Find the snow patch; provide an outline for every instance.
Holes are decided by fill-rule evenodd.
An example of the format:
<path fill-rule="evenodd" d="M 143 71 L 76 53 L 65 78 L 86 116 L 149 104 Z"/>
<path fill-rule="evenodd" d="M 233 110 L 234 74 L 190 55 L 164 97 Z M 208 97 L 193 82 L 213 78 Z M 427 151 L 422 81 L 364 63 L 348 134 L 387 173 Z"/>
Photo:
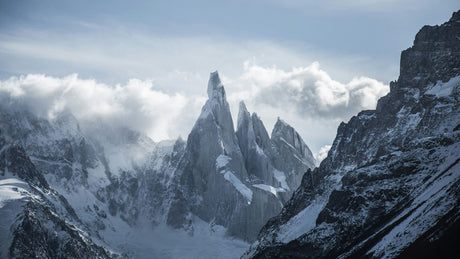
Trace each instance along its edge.
<path fill-rule="evenodd" d="M 286 192 L 286 190 L 282 188 L 277 188 L 270 185 L 262 184 L 254 184 L 253 186 L 257 188 L 271 193 L 275 196 L 277 196 L 277 193 L 280 192 Z"/>
<path fill-rule="evenodd" d="M 454 88 L 459 86 L 460 84 L 460 76 L 458 76 L 450 79 L 448 82 L 444 83 L 440 81 L 438 81 L 436 85 L 435 85 L 427 91 L 426 90 L 425 94 L 434 95 L 438 97 L 445 97 L 449 96 Z"/>
<path fill-rule="evenodd" d="M 288 222 L 280 227 L 277 238 L 277 241 L 287 243 L 297 238 L 306 233 L 312 229 L 316 226 L 316 220 L 319 214 L 325 207 L 333 190 L 340 188 L 341 184 L 342 175 L 338 174 L 327 176 L 329 183 L 330 187 L 326 189 L 330 191 L 325 192 L 321 195 L 317 195 L 311 204 L 309 205 L 295 216 L 291 218 Z"/>
<path fill-rule="evenodd" d="M 233 173 L 229 171 L 225 171 L 224 176 L 224 178 L 232 184 L 235 188 L 241 194 L 247 199 L 249 205 L 252 201 L 252 197 L 253 193 L 251 189 L 250 189 L 237 178 Z"/>
<path fill-rule="evenodd" d="M 218 156 L 216 160 L 216 168 L 219 169 L 223 168 L 231 161 L 231 157 L 230 157 L 222 154 Z"/>
<path fill-rule="evenodd" d="M 320 212 L 323 210 L 327 203 L 329 195 L 322 195 L 315 198 L 312 203 L 299 213 L 288 221 L 287 223 L 281 226 L 277 237 L 277 241 L 287 243 L 297 238 L 306 233 L 312 229 L 316 226 L 316 220 Z"/>

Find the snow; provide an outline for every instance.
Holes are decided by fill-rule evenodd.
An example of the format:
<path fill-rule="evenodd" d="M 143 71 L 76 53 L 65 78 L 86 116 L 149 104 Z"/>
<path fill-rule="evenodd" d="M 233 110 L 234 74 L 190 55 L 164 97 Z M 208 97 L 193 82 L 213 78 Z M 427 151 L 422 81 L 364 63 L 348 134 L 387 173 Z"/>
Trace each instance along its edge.
<path fill-rule="evenodd" d="M 454 88 L 459 86 L 460 84 L 460 76 L 458 76 L 450 79 L 448 82 L 444 83 L 440 81 L 438 81 L 436 85 L 435 85 L 427 91 L 424 94 L 435 95 L 439 98 L 440 97 L 445 97 L 449 96 Z"/>
<path fill-rule="evenodd" d="M 225 171 L 224 174 L 224 178 L 232 184 L 238 192 L 244 196 L 248 202 L 249 205 L 252 201 L 252 197 L 253 193 L 251 189 L 250 189 L 237 178 L 233 173 L 229 171 Z"/>
<path fill-rule="evenodd" d="M 288 221 L 288 222 L 280 227 L 277 238 L 279 242 L 287 243 L 297 238 L 306 233 L 312 229 L 316 226 L 316 220 L 320 212 L 323 210 L 327 203 L 329 195 L 323 195 L 315 198 L 312 203 L 299 213 Z"/>
<path fill-rule="evenodd" d="M 102 231 L 107 242 L 118 247 L 119 252 L 123 252 L 132 258 L 182 258 L 186 259 L 191 258 L 224 258 L 238 258 L 249 248 L 249 244 L 241 240 L 228 237 L 225 228 L 219 225 L 209 224 L 192 215 L 193 232 L 189 233 L 182 230 L 177 230 L 162 224 L 153 228 L 145 227 L 150 225 L 149 222 L 145 222 L 137 227 L 130 227 L 120 220 L 116 222 L 113 229 L 108 228 Z"/>
<path fill-rule="evenodd" d="M 285 192 L 285 189 L 281 188 L 277 188 L 270 185 L 262 184 L 254 184 L 253 186 L 257 188 L 271 193 L 275 196 L 277 196 L 277 193 L 280 192 Z"/>
<path fill-rule="evenodd" d="M 286 176 L 284 172 L 274 169 L 274 171 L 273 171 L 275 179 L 279 182 L 282 188 L 288 191 L 290 191 L 290 189 L 286 181 Z"/>
<path fill-rule="evenodd" d="M 293 146 L 286 140 L 282 137 L 280 137 L 280 140 L 286 144 L 288 146 L 294 150 L 298 150 Z M 297 158 L 300 160 L 302 159 Z"/>
<path fill-rule="evenodd" d="M 388 223 L 373 235 L 366 239 L 356 246 L 358 249 L 383 230 L 391 226 L 390 232 L 386 234 L 382 239 L 369 250 L 368 255 L 379 258 L 393 258 L 424 233 L 443 216 L 451 209 L 455 207 L 457 200 L 454 193 L 447 191 L 455 185 L 460 177 L 460 163 L 458 162 L 460 151 L 460 145 L 457 143 L 445 149 L 442 148 L 435 152 L 445 158 L 435 171 L 429 180 L 423 183 L 418 190 L 413 193 L 415 198 L 412 203 Z M 353 250 L 341 256 L 341 258 L 349 257 Z M 403 221 L 392 227 L 398 220 Z"/>
<path fill-rule="evenodd" d="M 409 216 L 396 226 L 373 247 L 369 252 L 381 258 L 391 258 L 398 254 L 406 247 L 423 233 L 429 230 L 431 222 L 436 222 L 441 217 L 446 214 L 449 210 L 455 206 L 455 199 L 447 200 L 446 190 L 459 179 L 460 164 L 458 164 L 449 170 L 451 173 L 446 172 L 445 176 L 431 184 L 423 193 L 416 198 L 409 208 L 408 208 L 400 215 L 405 215 L 409 214 Z M 416 207 L 419 206 L 414 212 L 409 212 Z M 436 207 L 435 211 L 430 207 Z"/>
<path fill-rule="evenodd" d="M 415 113 L 417 114 L 411 114 L 407 116 L 407 119 L 406 124 L 408 128 L 415 129 L 416 126 L 418 125 L 422 118 L 421 119 L 420 113 Z"/>
<path fill-rule="evenodd" d="M 295 216 L 290 219 L 285 225 L 281 225 L 277 236 L 277 241 L 284 243 L 287 243 L 297 238 L 306 233 L 312 229 L 316 226 L 316 220 L 320 212 L 323 210 L 327 203 L 330 195 L 332 191 L 340 187 L 341 183 L 342 175 L 338 174 L 327 176 L 329 182 L 330 188 L 327 188 L 327 191 L 322 194 L 315 197 L 310 205 L 309 205 Z"/>
<path fill-rule="evenodd" d="M 28 184 L 16 178 L 7 178 L 0 180 L 0 258 L 6 258 L 8 253 L 9 249 L 13 236 L 11 227 L 16 220 L 17 215 L 21 212 L 25 201 L 28 197 L 29 198 L 34 196 L 28 192 Z"/>
<path fill-rule="evenodd" d="M 218 156 L 216 160 L 216 168 L 219 169 L 223 168 L 231 161 L 231 157 L 224 155 L 223 156 L 222 154 Z"/>
<path fill-rule="evenodd" d="M 376 116 L 375 114 L 369 115 L 364 114 L 360 114 L 359 117 L 359 119 L 364 120 L 369 120 L 377 117 Z"/>
<path fill-rule="evenodd" d="M 6 178 L 8 179 L 4 179 L 0 180 L 0 208 L 4 207 L 8 201 L 21 199 L 27 197 L 31 195 L 25 188 L 29 185 L 25 182 L 15 178 Z"/>

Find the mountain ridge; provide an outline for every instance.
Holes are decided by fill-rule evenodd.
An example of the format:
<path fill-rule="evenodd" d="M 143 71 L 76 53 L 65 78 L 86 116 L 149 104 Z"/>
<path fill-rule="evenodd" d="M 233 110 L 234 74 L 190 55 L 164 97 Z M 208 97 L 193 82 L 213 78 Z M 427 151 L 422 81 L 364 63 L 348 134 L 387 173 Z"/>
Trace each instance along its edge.
<path fill-rule="evenodd" d="M 228 246 L 227 250 L 219 251 L 218 247 L 209 249 L 209 255 L 216 255 L 242 253 L 247 245 L 247 240 L 253 240 L 266 220 L 278 213 L 292 191 L 284 181 L 285 175 L 302 174 L 306 167 L 307 156 L 300 155 L 300 160 L 291 165 L 283 165 L 286 172 L 274 169 L 263 170 L 241 154 L 240 143 L 249 141 L 236 134 L 224 88 L 217 72 L 211 73 L 208 88 L 209 97 L 188 139 L 156 143 L 143 134 L 127 128 L 105 124 L 101 121 L 80 123 L 68 109 L 56 114 L 51 118 L 38 116 L 28 107 L 17 105 L 13 98 L 3 94 L 0 98 L 5 101 L 0 104 L 1 125 L 0 144 L 4 145 L 1 155 L 8 166 L 0 168 L 0 213 L 7 213 L 3 228 L 8 229 L 0 238 L 8 247 L 1 245 L 2 255 L 8 253 L 12 256 L 70 256 L 75 246 L 81 246 L 82 252 L 75 255 L 82 257 L 131 257 L 153 255 L 160 257 L 173 257 L 182 256 L 188 248 L 203 238 L 209 242 Z M 162 236 L 182 240 L 183 250 L 173 247 L 174 243 L 163 243 Z M 268 136 L 261 120 L 253 113 L 252 118 L 259 130 Z M 31 228 L 17 219 L 16 215 L 43 227 Z M 41 242 L 33 242 L 27 236 L 34 233 L 41 238 Z M 62 238 L 53 234 L 58 226 L 63 226 Z M 266 151 L 275 148 L 268 137 Z M 158 244 L 146 242 L 146 235 Z M 264 154 L 268 166 L 271 162 L 270 157 Z M 22 190 L 28 190 L 29 196 L 21 195 Z M 41 199 L 29 199 L 37 194 Z M 27 166 L 25 170 L 13 165 Z M 255 137 L 249 142 L 256 143 Z M 288 179 L 289 184 L 295 184 Z"/>
<path fill-rule="evenodd" d="M 460 167 L 458 163 L 460 151 L 460 135 L 458 124 L 460 120 L 459 96 L 460 90 L 459 49 L 460 43 L 460 12 L 455 12 L 449 21 L 439 26 L 425 26 L 418 33 L 412 47 L 401 53 L 401 74 L 398 81 L 390 83 L 390 93 L 379 100 L 375 110 L 363 111 L 338 127 L 336 137 L 326 159 L 315 169 L 305 174 L 299 187 L 278 216 L 270 220 L 261 231 L 258 239 L 243 257 L 262 258 L 272 257 L 283 258 L 354 258 L 359 257 L 388 258 L 419 255 L 423 257 L 429 254 L 443 254 L 442 249 L 446 249 L 450 257 L 459 253 L 458 248 L 432 244 L 439 240 L 447 241 L 441 232 L 458 228 L 460 211 L 459 200 Z M 419 249 L 427 254 L 419 253 Z"/>

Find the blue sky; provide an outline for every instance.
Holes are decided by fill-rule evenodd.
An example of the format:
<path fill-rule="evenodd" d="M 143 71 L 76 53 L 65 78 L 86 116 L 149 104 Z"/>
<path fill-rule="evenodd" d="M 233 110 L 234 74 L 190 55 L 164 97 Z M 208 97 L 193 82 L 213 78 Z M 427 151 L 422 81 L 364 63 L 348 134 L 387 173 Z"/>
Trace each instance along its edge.
<path fill-rule="evenodd" d="M 399 71 L 399 56 L 401 51 L 411 46 L 415 34 L 425 24 L 435 25 L 447 21 L 453 12 L 460 8 L 460 1 L 397 0 L 305 1 L 296 0 L 174 1 L 2 1 L 0 3 L 0 79 L 5 81 L 11 76 L 43 74 L 58 80 L 75 73 L 82 82 L 90 79 L 113 88 L 117 85 L 129 86 L 129 79 L 145 81 L 150 89 L 170 97 L 179 95 L 185 97 L 184 111 L 178 113 L 179 123 L 157 132 L 154 125 L 143 129 L 156 140 L 184 135 L 191 129 L 205 99 L 208 73 L 218 69 L 225 85 L 234 116 L 240 100 L 246 101 L 249 109 L 259 113 L 270 131 L 276 117 L 280 116 L 296 127 L 315 153 L 332 141 L 338 124 L 364 108 L 372 108 L 377 98 L 385 93 L 388 81 L 397 79 Z M 273 101 L 273 93 L 279 95 L 279 89 L 287 89 L 298 94 L 280 99 L 291 104 L 283 106 Z M 162 125 L 160 115 L 151 119 Z M 352 98 L 359 95 L 361 99 Z"/>

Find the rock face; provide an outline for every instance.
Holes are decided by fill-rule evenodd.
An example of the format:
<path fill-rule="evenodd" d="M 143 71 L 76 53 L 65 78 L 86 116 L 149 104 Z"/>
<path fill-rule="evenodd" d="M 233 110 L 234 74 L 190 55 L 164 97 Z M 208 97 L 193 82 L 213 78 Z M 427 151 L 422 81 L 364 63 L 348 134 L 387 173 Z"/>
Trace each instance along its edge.
<path fill-rule="evenodd" d="M 256 258 L 310 258 L 411 257 L 454 257 L 460 253 L 458 246 L 459 236 L 454 234 L 460 227 L 460 66 L 460 12 L 456 12 L 448 22 L 438 26 L 424 26 L 417 35 L 413 47 L 402 52 L 401 59 L 401 73 L 398 81 L 392 82 L 390 93 L 379 100 L 376 110 L 363 111 L 346 123 L 341 124 L 327 158 L 316 168 L 304 175 L 300 186 L 278 216 L 269 221 L 260 232 L 259 237 L 245 256 Z"/>
<path fill-rule="evenodd" d="M 176 227 L 182 227 L 190 230 L 191 215 L 197 215 L 203 220 L 227 227 L 230 234 L 248 240 L 254 240 L 263 223 L 280 211 L 284 203 L 298 185 L 304 171 L 313 167 L 314 161 L 311 152 L 293 128 L 286 124 L 279 121 L 274 131 L 275 140 L 270 139 L 262 122 L 256 114 L 250 115 L 243 102 L 240 105 L 237 132 L 235 133 L 229 106 L 226 100 L 225 91 L 217 72 L 211 74 L 208 86 L 208 100 L 204 106 L 200 115 L 188 138 L 184 158 L 178 168 L 177 177 L 178 187 L 168 215 L 168 223 Z M 279 153 L 284 153 L 285 161 L 279 160 Z M 289 137 L 290 144 L 282 137 Z"/>

